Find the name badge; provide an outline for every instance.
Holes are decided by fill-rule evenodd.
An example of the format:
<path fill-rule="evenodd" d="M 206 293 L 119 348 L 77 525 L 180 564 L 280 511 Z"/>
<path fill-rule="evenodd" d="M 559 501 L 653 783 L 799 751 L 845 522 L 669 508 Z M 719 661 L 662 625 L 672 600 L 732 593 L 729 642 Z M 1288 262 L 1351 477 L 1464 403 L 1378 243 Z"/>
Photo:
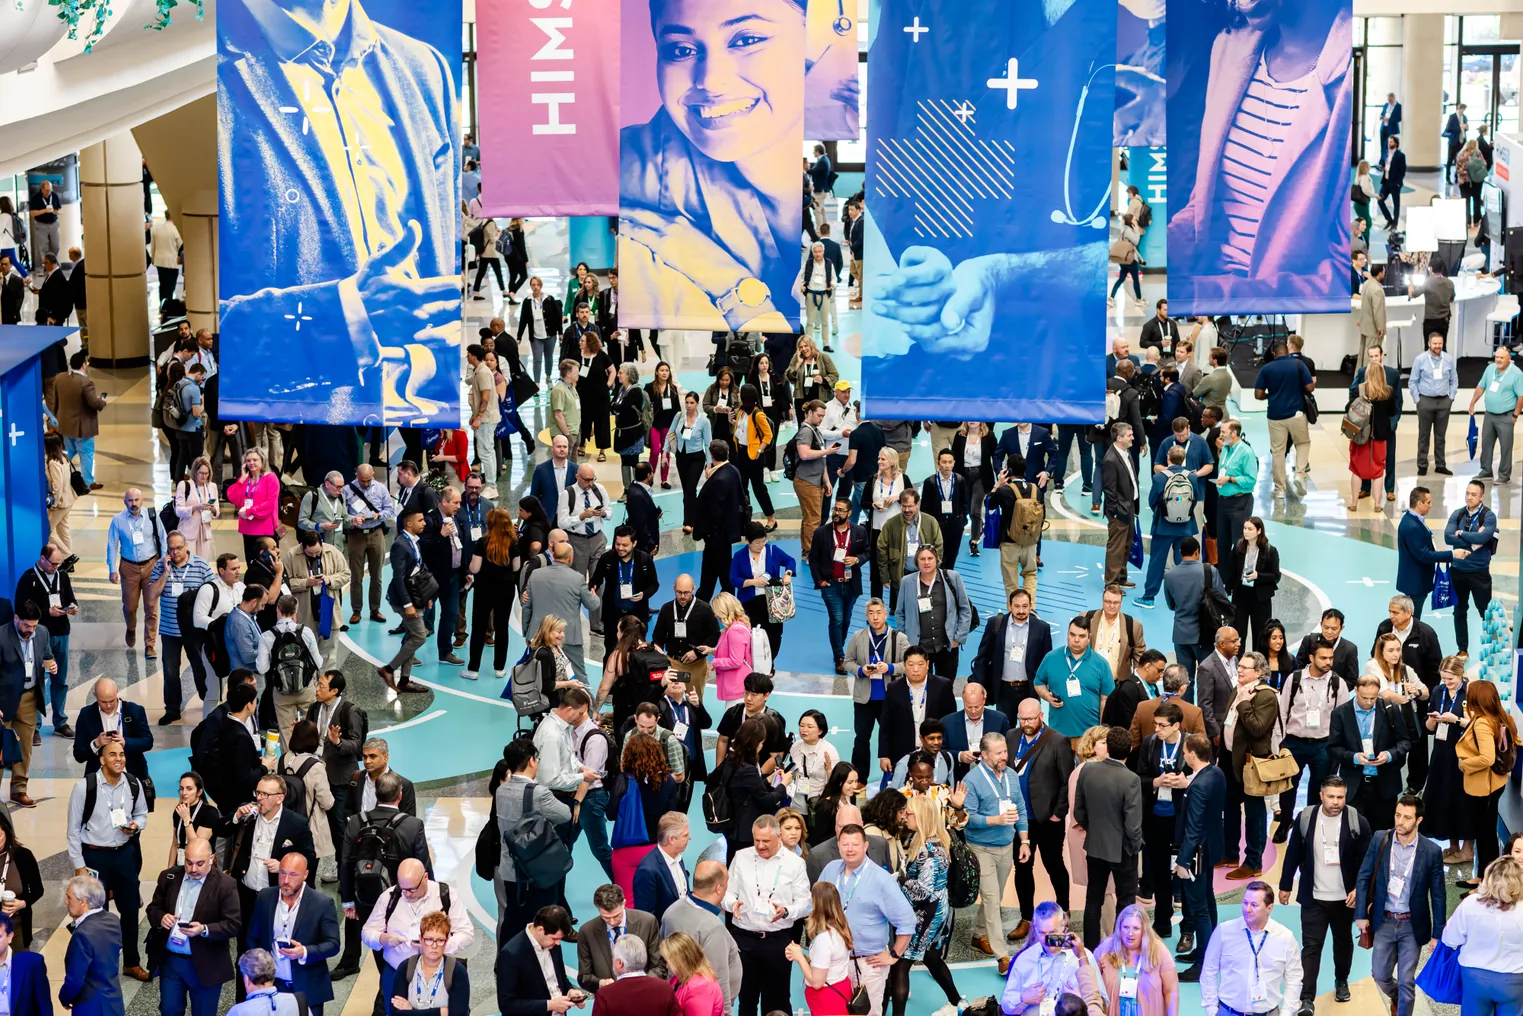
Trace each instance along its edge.
<path fill-rule="evenodd" d="M 1389 895 L 1398 898 L 1402 895 L 1405 889 L 1405 877 L 1401 876 L 1397 876 L 1393 874 L 1389 879 Z"/>
<path fill-rule="evenodd" d="M 632 583 L 623 583 L 621 582 L 619 586 L 619 595 L 621 599 L 627 600 L 632 599 L 634 592 Z"/>
<path fill-rule="evenodd" d="M 1441 360 L 1433 367 L 1435 377 L 1440 379 L 1444 376 L 1445 370 L 1445 362 Z"/>
<path fill-rule="evenodd" d="M 128 825 L 128 819 L 125 810 L 120 807 L 111 809 L 110 816 L 112 824 L 117 827 L 124 827 Z"/>
<path fill-rule="evenodd" d="M 246 497 L 243 502 L 243 509 L 246 510 L 250 509 L 252 506 L 252 499 Z"/>
<path fill-rule="evenodd" d="M 1138 977 L 1133 973 L 1125 973 L 1120 977 L 1119 988 L 1119 996 L 1123 999 L 1137 999 Z"/>
<path fill-rule="evenodd" d="M 1024 662 L 1025 648 L 1024 644 L 1017 644 L 1012 646 L 1007 657 L 1011 662 L 1020 663 Z"/>
<path fill-rule="evenodd" d="M 681 440 L 685 442 L 691 439 L 691 428 L 683 428 L 681 431 Z"/>
<path fill-rule="evenodd" d="M 1489 391 L 1494 393 L 1500 391 L 1500 382 L 1494 379 L 1489 386 Z"/>
<path fill-rule="evenodd" d="M 949 499 L 941 499 L 940 503 L 941 507 L 941 513 L 944 515 L 950 515 L 953 511 L 953 502 Z"/>
<path fill-rule="evenodd" d="M 1374 755 L 1373 743 L 1373 739 L 1367 737 L 1361 739 L 1362 747 L 1362 753 L 1372 759 Z"/>
<path fill-rule="evenodd" d="M 62 609 L 61 597 L 61 593 L 49 593 L 48 596 L 49 607 L 51 608 Z"/>
<path fill-rule="evenodd" d="M 208 507 L 204 507 L 200 509 L 200 514 L 204 525 L 205 524 L 209 524 L 212 519 L 212 509 Z"/>
<path fill-rule="evenodd" d="M 1337 844 L 1324 844 L 1323 851 L 1323 864 L 1331 866 L 1340 864 L 1338 849 Z"/>
<path fill-rule="evenodd" d="M 726 407 L 728 396 L 721 394 L 716 396 L 716 405 L 720 407 Z"/>
<path fill-rule="evenodd" d="M 930 612 L 933 608 L 933 602 L 931 597 L 927 596 L 922 596 L 917 599 L 918 609 L 920 613 L 925 613 Z"/>
<path fill-rule="evenodd" d="M 1039 1006 L 1039 1016 L 1053 1016 L 1059 999 L 1051 996 L 1048 996 L 1043 998 Z"/>
<path fill-rule="evenodd" d="M 1251 1001 L 1257 1003 L 1261 1003 L 1267 1001 L 1267 987 L 1259 977 L 1255 976 L 1252 984 Z"/>
<path fill-rule="evenodd" d="M 171 596 L 177 598 L 184 592 L 184 582 L 179 580 L 175 580 L 170 582 L 170 588 Z"/>
<path fill-rule="evenodd" d="M 134 545 L 139 545 L 145 543 L 146 536 L 141 530 L 134 530 L 132 533 L 132 538 Z"/>
<path fill-rule="evenodd" d="M 832 561 L 844 563 L 847 553 L 847 548 L 845 547 L 839 546 L 834 548 Z"/>
<path fill-rule="evenodd" d="M 483 527 L 474 525 L 469 528 L 470 537 L 473 542 L 480 541 L 483 535 Z"/>
<path fill-rule="evenodd" d="M 1237 720 L 1237 710 L 1233 707 L 1228 713 L 1224 719 L 1223 724 L 1224 728 L 1230 728 L 1234 726 Z"/>
<path fill-rule="evenodd" d="M 773 402 L 772 396 L 769 394 L 763 394 L 761 397 L 760 403 L 762 407 L 767 408 L 772 406 Z"/>
<path fill-rule="evenodd" d="M 1159 787 L 1157 790 L 1157 800 L 1160 802 L 1172 802 L 1172 788 L 1168 787 Z"/>
<path fill-rule="evenodd" d="M 1306 725 L 1308 729 L 1315 729 L 1320 728 L 1320 710 L 1308 707 L 1306 715 Z"/>
<path fill-rule="evenodd" d="M 1071 697 L 1075 697 L 1082 694 L 1082 685 L 1080 679 L 1075 676 L 1070 676 L 1066 683 L 1067 694 Z"/>
<path fill-rule="evenodd" d="M 188 943 L 188 939 L 184 931 L 176 925 L 171 931 L 169 935 L 169 940 L 183 945 Z"/>
<path fill-rule="evenodd" d="M 1446 722 L 1442 722 L 1436 725 L 1435 734 L 1436 739 L 1444 741 L 1448 740 L 1450 724 Z"/>
<path fill-rule="evenodd" d="M 679 721 L 674 720 L 672 733 L 680 740 L 685 739 L 689 729 L 688 725 Z"/>

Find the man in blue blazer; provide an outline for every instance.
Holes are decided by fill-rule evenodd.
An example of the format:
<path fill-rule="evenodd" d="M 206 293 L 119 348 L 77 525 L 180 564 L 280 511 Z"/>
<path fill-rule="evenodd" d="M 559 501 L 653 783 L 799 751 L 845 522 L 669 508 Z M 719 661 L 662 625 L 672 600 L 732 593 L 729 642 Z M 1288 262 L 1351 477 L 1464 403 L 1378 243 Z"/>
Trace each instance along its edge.
<path fill-rule="evenodd" d="M 658 826 L 657 847 L 648 853 L 637 868 L 633 878 L 633 909 L 657 915 L 663 915 L 667 908 L 683 896 L 691 886 L 690 874 L 682 859 L 683 852 L 690 841 L 690 826 L 686 815 L 679 812 L 669 812 L 661 818 Z"/>
<path fill-rule="evenodd" d="M 572 985 L 566 974 L 560 947 L 562 941 L 573 929 L 566 910 L 558 906 L 547 906 L 538 911 L 529 926 L 509 939 L 499 952 L 494 970 L 499 1008 L 502 1016 L 545 1016 L 550 995 L 545 975 L 539 961 L 540 953 L 547 953 L 560 994 L 578 1003 L 586 998 L 585 993 Z"/>
<path fill-rule="evenodd" d="M 564 435 L 558 435 L 551 441 L 551 458 L 538 464 L 533 471 L 529 493 L 537 498 L 552 522 L 557 516 L 564 490 L 575 485 L 577 474 L 577 465 L 570 461 L 570 443 Z"/>
<path fill-rule="evenodd" d="M 962 695 L 963 709 L 940 718 L 944 728 L 943 749 L 952 755 L 954 767 L 954 782 L 962 780 L 975 764 L 980 761 L 978 746 L 983 735 L 990 733 L 1005 735 L 1010 727 L 1010 720 L 1003 712 L 986 706 L 987 693 L 983 685 L 970 681 L 966 682 Z"/>
<path fill-rule="evenodd" d="M 970 670 L 970 681 L 981 685 L 1007 718 L 1016 715 L 1020 701 L 1036 696 L 1030 685 L 1041 662 L 1052 649 L 1051 627 L 1033 612 L 1031 594 L 1019 587 L 1009 593 L 1008 611 L 995 616 L 985 626 L 979 649 Z M 1009 630 L 1012 624 L 1017 628 L 1013 633 Z"/>
<path fill-rule="evenodd" d="M 1436 564 L 1450 562 L 1466 552 L 1462 550 L 1435 550 L 1433 535 L 1425 520 L 1432 507 L 1432 494 L 1425 486 L 1414 486 L 1409 495 L 1409 507 L 1398 525 L 1398 564 L 1395 586 L 1398 591 L 1412 597 L 1415 615 L 1419 620 L 1433 588 Z"/>
<path fill-rule="evenodd" d="M 1401 134 L 1402 114 L 1402 105 L 1396 98 L 1395 93 L 1388 93 L 1387 99 L 1381 110 L 1379 134 L 1381 155 L 1379 161 L 1379 166 L 1383 170 L 1386 164 L 1387 140 L 1391 135 L 1397 135 Z"/>
<path fill-rule="evenodd" d="M 1191 772 L 1190 781 L 1176 810 L 1176 840 L 1178 844 L 1174 873 L 1181 881 L 1186 919 L 1192 921 L 1194 948 L 1178 958 L 1190 964 L 1178 974 L 1181 981 L 1198 982 L 1207 946 L 1218 922 L 1213 880 L 1215 866 L 1225 853 L 1221 816 L 1225 808 L 1226 776 L 1212 761 L 1212 743 L 1204 734 L 1192 734 L 1184 740 L 1184 759 Z"/>
<path fill-rule="evenodd" d="M 119 978 L 122 946 L 122 926 L 118 916 L 105 910 L 107 899 L 105 887 L 96 879 L 86 874 L 71 878 L 66 888 L 65 904 L 72 921 L 72 935 L 65 953 L 65 979 L 58 992 L 59 1002 L 78 1016 L 125 1016 Z M 25 1012 L 12 1007 L 12 1012 Z"/>
<path fill-rule="evenodd" d="M 250 916 L 246 939 L 248 948 L 259 948 L 270 952 L 276 963 L 276 986 L 281 992 L 303 993 L 314 1016 L 322 1016 L 322 1005 L 334 998 L 327 960 L 341 950 L 337 910 L 331 898 L 306 886 L 308 863 L 306 855 L 293 851 L 282 856 L 277 886 L 261 890 Z"/>
<path fill-rule="evenodd" d="M 89 775 L 100 768 L 98 748 L 105 739 L 121 739 L 125 744 L 127 772 L 141 780 L 149 778 L 145 754 L 153 749 L 153 735 L 142 704 L 121 700 L 116 682 L 102 676 L 93 685 L 94 702 L 82 708 L 76 719 L 73 750 L 76 761 L 85 763 L 85 774 Z"/>
<path fill-rule="evenodd" d="M 633 483 L 625 489 L 626 523 L 634 529 L 636 548 L 654 557 L 659 548 L 659 522 L 663 511 L 655 505 L 650 485 L 655 473 L 649 463 L 642 461 L 635 466 Z"/>
<path fill-rule="evenodd" d="M 0 913 L 0 963 L 10 964 L 8 1011 L 13 1014 L 30 1014 L 34 1016 L 52 1016 L 53 1010 L 50 985 L 44 958 L 40 953 L 12 950 L 11 946 L 15 928 L 11 914 Z"/>
<path fill-rule="evenodd" d="M 403 638 L 401 646 L 390 662 L 378 668 L 378 672 L 389 688 L 401 692 L 426 692 L 424 686 L 411 684 L 410 675 L 416 652 L 428 641 L 424 613 L 433 603 L 414 604 L 408 585 L 408 578 L 424 564 L 419 538 L 426 525 L 426 516 L 418 508 L 408 508 L 401 513 L 398 520 L 398 531 L 389 553 L 391 576 L 386 595 L 388 603 L 402 615 Z"/>
<path fill-rule="evenodd" d="M 1441 847 L 1418 832 L 1424 809 L 1423 798 L 1406 793 L 1397 800 L 1394 829 L 1374 834 L 1359 873 L 1356 890 L 1355 919 L 1361 934 L 1368 928 L 1373 932 L 1372 975 L 1385 997 L 1397 1002 L 1400 1012 L 1413 1013 L 1418 955 L 1424 944 L 1436 945 L 1445 925 L 1446 887 Z M 1408 866 L 1399 863 L 1403 852 L 1414 848 L 1402 892 L 1392 893 L 1392 851 L 1397 853 L 1396 871 Z M 1389 914 L 1401 912 L 1404 900 L 1406 919 L 1393 919 Z"/>

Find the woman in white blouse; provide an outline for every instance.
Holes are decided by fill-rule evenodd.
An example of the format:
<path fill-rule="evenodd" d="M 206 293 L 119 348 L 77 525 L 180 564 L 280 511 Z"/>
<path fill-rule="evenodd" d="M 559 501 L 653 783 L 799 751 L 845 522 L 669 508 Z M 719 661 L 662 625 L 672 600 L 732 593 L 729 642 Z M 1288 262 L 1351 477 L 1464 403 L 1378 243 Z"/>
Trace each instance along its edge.
<path fill-rule="evenodd" d="M 209 562 L 214 561 L 216 554 L 215 541 L 211 521 L 220 518 L 220 503 L 217 486 L 212 480 L 209 460 L 203 455 L 193 460 L 190 469 L 190 478 L 177 484 L 175 490 L 175 511 L 180 520 L 177 528 L 186 539 L 190 552 Z"/>
<path fill-rule="evenodd" d="M 1372 658 L 1366 663 L 1365 672 L 1378 678 L 1381 686 L 1380 695 L 1381 700 L 1397 707 L 1407 727 L 1407 737 L 1415 745 L 1420 735 L 1418 725 L 1420 721 L 1414 701 L 1426 701 L 1431 693 L 1413 669 L 1404 663 L 1402 639 L 1392 631 L 1378 636 L 1372 651 Z"/>
<path fill-rule="evenodd" d="M 870 497 L 872 507 L 869 530 L 869 547 L 876 547 L 879 533 L 889 519 L 900 510 L 898 502 L 899 496 L 905 488 L 905 479 L 899 467 L 898 456 L 892 449 L 885 447 L 878 452 L 878 474 L 870 481 L 867 493 Z M 878 561 L 878 555 L 874 553 L 871 560 L 870 577 L 874 591 L 882 589 L 884 581 Z"/>
<path fill-rule="evenodd" d="M 1441 938 L 1445 944 L 1458 951 L 1462 989 L 1462 1016 L 1504 1016 L 1518 1012 L 1523 1005 L 1523 909 L 1517 906 L 1523 898 L 1523 866 L 1510 856 L 1502 856 L 1488 865 L 1477 891 L 1464 898 L 1446 924 Z"/>

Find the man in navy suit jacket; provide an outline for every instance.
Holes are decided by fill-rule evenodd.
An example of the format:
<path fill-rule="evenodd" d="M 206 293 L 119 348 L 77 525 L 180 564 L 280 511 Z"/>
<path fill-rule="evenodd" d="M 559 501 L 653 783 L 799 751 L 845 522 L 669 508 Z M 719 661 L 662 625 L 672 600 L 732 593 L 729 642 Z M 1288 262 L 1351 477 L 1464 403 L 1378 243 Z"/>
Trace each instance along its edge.
<path fill-rule="evenodd" d="M 1016 588 L 1008 595 L 1009 612 L 997 615 L 986 624 L 980 646 L 971 668 L 970 680 L 981 685 L 1007 718 L 1016 715 L 1020 700 L 1036 696 L 1030 684 L 1041 662 L 1052 649 L 1051 627 L 1032 612 L 1032 597 L 1022 588 Z M 1012 617 L 1017 624 L 1028 624 L 1028 632 L 1021 665 L 1024 680 L 1005 682 L 1006 634 Z"/>
<path fill-rule="evenodd" d="M 998 441 L 991 465 L 997 475 L 1003 466 L 1008 467 L 1008 459 L 1018 456 L 1024 460 L 1024 472 L 1021 478 L 1036 484 L 1042 473 L 1050 473 L 1051 462 L 1058 455 L 1058 446 L 1047 426 L 1017 424 L 1004 431 Z M 1044 490 L 1046 484 L 1039 484 Z"/>
<path fill-rule="evenodd" d="M 634 529 L 636 549 L 654 556 L 659 548 L 659 522 L 662 512 L 655 504 L 650 487 L 654 472 L 648 462 L 642 461 L 636 465 L 634 473 L 635 482 L 625 489 L 626 522 Z"/>
<path fill-rule="evenodd" d="M 633 876 L 633 909 L 662 916 L 668 907 L 682 897 L 690 889 L 691 881 L 681 860 L 683 852 L 690 841 L 690 828 L 687 816 L 679 812 L 671 812 L 662 817 L 658 826 L 657 847 L 645 855 Z M 669 863 L 673 861 L 682 866 L 683 884 L 679 885 Z"/>
<path fill-rule="evenodd" d="M 141 780 L 149 778 L 145 754 L 153 748 L 153 735 L 142 704 L 120 700 L 117 684 L 108 677 L 96 680 L 93 689 L 94 702 L 82 708 L 75 723 L 74 754 L 76 761 L 85 763 L 85 774 L 89 775 L 100 768 L 97 740 L 103 738 L 107 719 L 111 721 L 112 733 L 124 741 L 127 771 Z"/>
<path fill-rule="evenodd" d="M 1005 735 L 1010 727 L 1009 717 L 998 710 L 986 707 L 987 693 L 983 685 L 970 680 L 966 684 L 962 694 L 963 710 L 945 715 L 941 719 L 944 729 L 943 747 L 954 759 L 954 781 L 963 779 L 967 773 L 979 761 L 977 745 L 983 734 L 995 733 Z"/>
<path fill-rule="evenodd" d="M 541 952 L 548 953 L 560 994 L 578 1000 L 585 998 L 585 993 L 573 987 L 566 974 L 560 944 L 573 929 L 565 908 L 549 905 L 538 912 L 529 926 L 509 939 L 499 952 L 494 971 L 500 1012 L 504 1016 L 544 1016 L 550 996 L 547 983 L 538 957 Z"/>
<path fill-rule="evenodd" d="M 569 460 L 569 443 L 564 435 L 558 435 L 551 441 L 551 458 L 534 467 L 529 494 L 536 497 L 552 522 L 557 516 L 564 490 L 575 485 L 577 474 L 577 465 Z M 563 475 L 557 490 L 557 471 Z"/>
<path fill-rule="evenodd" d="M 1398 525 L 1398 565 L 1395 583 L 1396 589 L 1412 598 L 1415 616 L 1420 619 L 1423 608 L 1433 588 L 1436 564 L 1454 561 L 1457 555 L 1467 554 L 1462 550 L 1435 550 L 1432 531 L 1427 527 L 1426 518 L 1432 507 L 1432 493 L 1424 486 L 1414 486 L 1409 495 L 1409 508 Z"/>
<path fill-rule="evenodd" d="M 281 991 L 303 993 L 314 1016 L 322 1016 L 322 1005 L 334 998 L 327 959 L 339 953 L 340 937 L 337 910 L 331 898 L 307 887 L 308 861 L 304 854 L 293 851 L 281 857 L 278 885 L 261 891 L 250 915 L 246 937 L 248 948 L 267 949 L 276 960 L 276 987 Z M 287 930 L 277 916 L 277 903 L 296 908 L 294 923 Z M 277 939 L 292 942 L 289 947 L 277 947 Z"/>
<path fill-rule="evenodd" d="M 1424 800 L 1408 793 L 1398 799 L 1393 829 L 1374 833 L 1358 876 L 1354 916 L 1361 935 L 1368 926 L 1374 936 L 1373 957 L 1384 958 L 1393 965 L 1373 968 L 1372 973 L 1384 996 L 1394 1001 L 1400 996 L 1403 1011 L 1412 1012 L 1415 992 L 1416 953 L 1426 944 L 1437 944 L 1446 923 L 1446 889 L 1442 851 L 1438 844 L 1418 832 L 1424 809 Z M 1392 920 L 1387 913 L 1388 888 L 1392 865 L 1390 855 L 1392 837 L 1404 847 L 1416 844 L 1407 879 L 1409 913 L 1405 921 Z M 1398 961 L 1398 944 L 1409 928 L 1413 940 L 1411 965 Z"/>
<path fill-rule="evenodd" d="M 1192 774 L 1176 812 L 1176 839 L 1178 843 L 1175 875 L 1182 880 L 1183 900 L 1186 918 L 1193 922 L 1195 949 L 1181 958 L 1191 965 L 1179 975 L 1182 981 L 1198 982 L 1207 946 L 1218 922 L 1213 882 L 1214 867 L 1225 853 L 1221 816 L 1225 807 L 1226 775 L 1211 762 L 1212 748 L 1210 739 L 1202 734 L 1192 734 L 1184 741 L 1184 759 Z"/>
<path fill-rule="evenodd" d="M 58 992 L 59 1002 L 78 1016 L 125 1016 L 119 978 L 122 946 L 122 926 L 118 916 L 105 910 L 107 898 L 103 885 L 92 876 L 82 875 L 70 879 L 65 894 L 66 908 L 73 919 L 72 934 L 65 955 L 65 979 Z M 24 1012 L 13 1007 L 12 1012 Z"/>
<path fill-rule="evenodd" d="M 13 919 L 10 914 L 0 913 L 0 963 L 10 963 L 9 990 L 9 1012 L 15 1014 L 30 1014 L 34 1016 L 52 1016 L 53 1010 L 50 985 L 44 958 L 40 953 L 12 950 L 12 941 L 15 930 Z"/>

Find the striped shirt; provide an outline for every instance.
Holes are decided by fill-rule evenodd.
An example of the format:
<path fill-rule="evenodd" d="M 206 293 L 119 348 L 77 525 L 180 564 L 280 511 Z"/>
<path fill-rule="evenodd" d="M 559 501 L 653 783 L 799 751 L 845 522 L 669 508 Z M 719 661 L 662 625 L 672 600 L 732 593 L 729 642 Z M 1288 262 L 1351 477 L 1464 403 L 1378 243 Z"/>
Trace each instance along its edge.
<path fill-rule="evenodd" d="M 1260 224 L 1264 216 L 1268 196 L 1276 190 L 1287 167 L 1278 158 L 1315 71 L 1286 83 L 1274 82 L 1262 58 L 1227 131 L 1217 189 L 1217 219 L 1227 224 L 1222 249 L 1223 270 L 1240 274 L 1248 274 Z"/>
<path fill-rule="evenodd" d="M 213 570 L 206 560 L 194 554 L 189 554 L 185 565 L 177 567 L 171 562 L 167 555 L 159 558 L 149 576 L 150 583 L 156 581 L 167 570 L 170 574 L 162 592 L 159 614 L 159 634 L 178 637 L 182 634 L 178 623 L 177 597 L 175 590 L 178 584 L 180 594 L 198 589 L 204 584 L 212 581 L 214 577 Z"/>

